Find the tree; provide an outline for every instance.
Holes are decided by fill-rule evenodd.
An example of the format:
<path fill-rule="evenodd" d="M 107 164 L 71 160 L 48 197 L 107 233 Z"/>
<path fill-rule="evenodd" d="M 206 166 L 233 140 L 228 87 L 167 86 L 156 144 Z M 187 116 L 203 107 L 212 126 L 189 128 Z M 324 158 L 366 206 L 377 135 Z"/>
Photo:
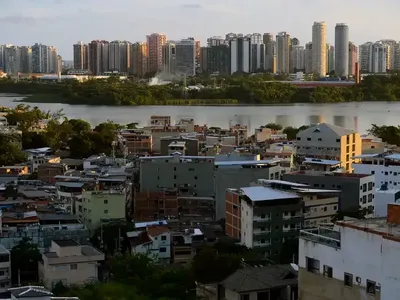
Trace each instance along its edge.
<path fill-rule="evenodd" d="M 123 221 L 119 222 L 115 221 L 103 225 L 95 230 L 91 239 L 91 243 L 96 247 L 102 249 L 107 254 L 112 255 L 116 252 L 120 252 L 124 253 L 128 250 L 129 244 L 127 237 L 127 232 L 134 230 L 134 223 Z M 115 248 L 120 244 L 121 249 Z"/>
<path fill-rule="evenodd" d="M 372 126 L 368 131 L 368 133 L 374 135 L 374 136 L 382 139 L 382 141 L 392 145 L 395 145 L 400 146 L 400 126 L 377 126 L 376 124 L 372 124 Z"/>
<path fill-rule="evenodd" d="M 76 134 L 80 135 L 86 132 L 91 131 L 91 125 L 87 122 L 81 119 L 69 119 L 68 122 L 71 126 L 72 131 L 75 135 Z"/>
<path fill-rule="evenodd" d="M 299 129 L 294 127 L 289 126 L 289 127 L 284 128 L 283 133 L 287 135 L 287 139 L 290 140 L 295 140 L 296 138 L 296 136 L 299 131 Z"/>
<path fill-rule="evenodd" d="M 282 126 L 279 124 L 273 123 L 269 123 L 265 125 L 265 128 L 268 128 L 272 130 L 276 130 L 277 131 L 282 130 Z"/>
<path fill-rule="evenodd" d="M 203 283 L 210 283 L 219 282 L 234 272 L 239 268 L 241 264 L 241 260 L 240 256 L 235 255 L 231 254 L 218 254 L 216 250 L 211 248 L 205 248 L 195 255 L 192 263 L 192 267 L 196 281 Z"/>
<path fill-rule="evenodd" d="M 126 128 L 129 129 L 137 129 L 138 123 L 136 122 L 132 122 L 134 123 L 130 123 L 126 125 Z"/>
<path fill-rule="evenodd" d="M 13 136 L 9 134 L 0 134 L 0 165 L 4 166 L 5 165 L 13 165 L 27 161 L 27 157 L 26 153 L 21 150 L 18 140 L 18 137 Z"/>
<path fill-rule="evenodd" d="M 39 250 L 37 244 L 33 244 L 29 238 L 23 238 L 17 245 L 12 248 L 11 253 L 11 260 L 12 274 L 13 282 L 19 282 L 18 277 L 20 275 L 20 281 L 25 283 L 30 282 L 37 282 L 38 268 L 38 262 L 42 260 L 42 258 Z"/>

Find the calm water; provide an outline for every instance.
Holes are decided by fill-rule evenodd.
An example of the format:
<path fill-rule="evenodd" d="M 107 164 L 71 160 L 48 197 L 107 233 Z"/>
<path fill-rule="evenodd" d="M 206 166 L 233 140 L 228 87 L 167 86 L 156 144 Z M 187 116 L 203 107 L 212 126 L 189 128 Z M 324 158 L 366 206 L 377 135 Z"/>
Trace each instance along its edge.
<path fill-rule="evenodd" d="M 272 122 L 278 123 L 284 126 L 293 126 L 298 127 L 305 124 L 325 122 L 352 129 L 365 133 L 371 124 L 386 125 L 400 125 L 400 102 L 365 102 L 360 103 L 314 104 L 304 104 L 261 106 L 210 107 L 196 106 L 192 107 L 184 106 L 154 106 L 120 107 L 75 105 L 38 103 L 26 103 L 32 106 L 37 106 L 41 109 L 55 111 L 62 109 L 67 117 L 84 119 L 93 125 L 109 120 L 123 124 L 137 122 L 141 125 L 147 125 L 151 115 L 169 115 L 175 122 L 182 118 L 193 118 L 197 124 L 205 124 L 225 128 L 229 127 L 229 123 L 248 125 L 252 132 L 259 126 Z M 0 106 L 14 107 L 20 103 L 13 101 L 22 99 L 21 97 L 0 95 Z"/>

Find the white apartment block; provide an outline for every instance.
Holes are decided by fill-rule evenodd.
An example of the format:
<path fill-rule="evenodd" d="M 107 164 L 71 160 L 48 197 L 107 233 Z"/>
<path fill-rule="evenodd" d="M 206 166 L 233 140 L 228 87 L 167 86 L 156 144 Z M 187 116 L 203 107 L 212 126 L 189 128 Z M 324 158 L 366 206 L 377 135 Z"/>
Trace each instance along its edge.
<path fill-rule="evenodd" d="M 398 258 L 400 254 L 400 219 L 399 208 L 397 204 L 388 206 L 388 220 L 380 218 L 375 219 L 339 221 L 331 228 L 323 227 L 301 231 L 299 241 L 299 273 L 298 277 L 299 299 L 351 300 L 358 299 L 371 299 L 390 300 L 399 299 L 400 262 Z"/>
<path fill-rule="evenodd" d="M 400 154 L 392 154 L 385 153 L 381 154 L 364 154 L 356 156 L 355 159 L 358 159 L 360 161 L 353 163 L 354 173 L 359 174 L 370 174 L 375 175 L 375 186 L 378 188 L 384 187 L 387 189 L 400 189 Z"/>
<path fill-rule="evenodd" d="M 363 44 L 359 48 L 359 54 L 360 70 L 371 73 L 386 73 L 388 68 L 390 65 L 390 46 L 381 42 L 372 43 L 368 42 Z"/>
<path fill-rule="evenodd" d="M 326 59 L 327 61 L 326 52 L 326 29 L 327 27 L 325 22 L 314 22 L 312 29 L 312 68 L 313 72 L 321 76 L 325 76 L 327 72 L 326 69 Z"/>

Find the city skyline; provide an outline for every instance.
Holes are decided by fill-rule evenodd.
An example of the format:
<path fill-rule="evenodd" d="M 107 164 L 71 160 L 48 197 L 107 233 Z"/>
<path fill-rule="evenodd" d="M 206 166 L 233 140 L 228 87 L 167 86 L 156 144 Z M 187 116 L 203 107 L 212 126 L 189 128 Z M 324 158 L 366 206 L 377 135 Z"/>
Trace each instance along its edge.
<path fill-rule="evenodd" d="M 312 39 L 312 26 L 314 21 L 325 21 L 327 25 L 327 42 L 334 44 L 335 23 L 346 23 L 350 29 L 350 40 L 358 45 L 368 41 L 374 42 L 378 40 L 392 38 L 398 40 L 396 29 L 400 24 L 395 15 L 400 4 L 392 0 L 384 0 L 379 2 L 363 1 L 360 7 L 360 1 L 351 2 L 340 0 L 333 2 L 322 0 L 309 0 L 306 7 L 304 1 L 296 0 L 291 1 L 290 7 L 279 1 L 272 0 L 264 3 L 258 0 L 253 0 L 254 5 L 243 7 L 243 2 L 231 0 L 228 8 L 224 2 L 207 0 L 186 2 L 173 0 L 166 3 L 159 0 L 154 0 L 149 3 L 135 3 L 125 0 L 115 0 L 112 7 L 104 0 L 87 0 L 83 2 L 75 0 L 44 0 L 40 1 L 24 0 L 14 1 L 4 0 L 0 22 L 7 26 L 7 31 L 3 34 L 1 44 L 13 44 L 19 46 L 40 43 L 57 47 L 61 56 L 67 60 L 73 60 L 73 55 L 71 45 L 80 39 L 86 43 L 96 39 L 109 40 L 127 40 L 131 42 L 146 41 L 146 35 L 156 32 L 164 33 L 172 40 L 184 38 L 191 36 L 205 44 L 206 39 L 211 36 L 222 36 L 230 32 L 242 33 L 271 32 L 275 35 L 283 31 L 299 39 L 303 46 Z M 369 15 L 373 15 L 376 26 L 371 26 Z M 21 7 L 24 7 L 24 14 L 19 13 Z M 242 22 L 236 22 L 239 17 Z M 152 13 L 143 13 L 145 10 Z M 301 17 L 297 17 L 301 11 Z"/>

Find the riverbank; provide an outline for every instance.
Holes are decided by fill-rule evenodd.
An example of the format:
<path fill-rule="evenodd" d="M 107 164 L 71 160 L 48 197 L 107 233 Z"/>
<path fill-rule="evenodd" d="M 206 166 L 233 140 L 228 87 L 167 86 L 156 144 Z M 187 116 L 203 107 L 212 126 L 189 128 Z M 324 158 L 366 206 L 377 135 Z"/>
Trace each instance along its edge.
<path fill-rule="evenodd" d="M 234 99 L 169 99 L 171 100 L 160 101 L 156 101 L 153 103 L 145 104 L 147 105 L 162 106 L 243 106 L 243 104 L 238 103 L 238 101 Z M 29 103 L 53 103 L 75 105 L 83 105 L 100 106 L 104 106 L 104 104 L 97 104 L 92 102 L 84 103 L 79 103 L 72 101 L 70 101 L 60 95 L 50 94 L 34 94 L 30 95 L 17 95 L 22 98 L 14 102 Z M 111 106 L 125 106 L 123 105 L 108 105 Z M 138 106 L 136 105 L 126 105 L 129 106 Z"/>

